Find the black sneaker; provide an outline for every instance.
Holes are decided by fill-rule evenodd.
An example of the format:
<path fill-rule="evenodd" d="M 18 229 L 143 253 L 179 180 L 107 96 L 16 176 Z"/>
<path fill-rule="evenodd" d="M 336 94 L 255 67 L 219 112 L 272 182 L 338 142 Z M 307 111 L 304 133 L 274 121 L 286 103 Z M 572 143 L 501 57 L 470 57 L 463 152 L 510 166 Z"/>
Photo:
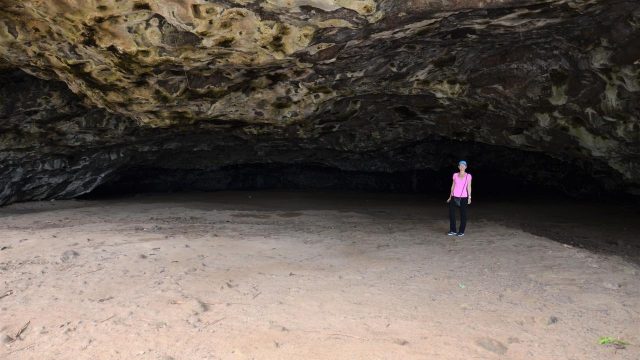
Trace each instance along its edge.
<path fill-rule="evenodd" d="M 455 236 L 458 234 L 455 232 L 450 232 L 446 235 L 451 236 Z"/>
<path fill-rule="evenodd" d="M 459 238 L 460 237 L 464 236 L 464 233 L 458 233 L 456 234 Z"/>

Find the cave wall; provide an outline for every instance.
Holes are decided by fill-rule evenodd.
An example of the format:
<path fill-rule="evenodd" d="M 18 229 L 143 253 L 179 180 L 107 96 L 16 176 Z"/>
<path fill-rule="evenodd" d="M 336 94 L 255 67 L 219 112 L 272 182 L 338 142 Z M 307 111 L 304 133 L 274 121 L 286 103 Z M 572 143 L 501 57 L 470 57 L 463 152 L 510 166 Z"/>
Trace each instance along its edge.
<path fill-rule="evenodd" d="M 640 4 L 636 1 L 579 1 L 469 0 L 447 1 L 275 1 L 0 1 L 0 204 L 24 200 L 75 197 L 137 169 L 175 170 L 205 176 L 221 169 L 246 164 L 306 165 L 369 173 L 443 169 L 462 156 L 483 168 L 503 169 L 528 181 L 565 189 L 567 182 L 579 181 L 580 194 L 596 191 L 639 193 L 640 181 Z"/>

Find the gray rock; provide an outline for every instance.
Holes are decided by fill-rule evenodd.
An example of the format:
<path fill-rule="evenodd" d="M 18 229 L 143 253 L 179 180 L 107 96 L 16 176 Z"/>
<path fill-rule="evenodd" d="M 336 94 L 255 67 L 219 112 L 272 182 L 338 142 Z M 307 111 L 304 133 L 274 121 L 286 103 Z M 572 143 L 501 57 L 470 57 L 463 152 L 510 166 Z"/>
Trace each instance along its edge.
<path fill-rule="evenodd" d="M 66 263 L 75 260 L 80 254 L 74 250 L 67 250 L 61 255 L 60 260 L 64 263 Z"/>
<path fill-rule="evenodd" d="M 496 340 L 488 337 L 484 337 L 476 340 L 476 344 L 482 348 L 486 350 L 500 355 L 504 355 L 508 350 L 507 346 Z"/>

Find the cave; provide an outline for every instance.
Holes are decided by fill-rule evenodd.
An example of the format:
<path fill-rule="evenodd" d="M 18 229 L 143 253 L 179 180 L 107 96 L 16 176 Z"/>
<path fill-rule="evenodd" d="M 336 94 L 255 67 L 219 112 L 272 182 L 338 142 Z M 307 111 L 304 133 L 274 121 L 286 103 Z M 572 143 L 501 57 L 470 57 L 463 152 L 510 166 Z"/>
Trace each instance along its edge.
<path fill-rule="evenodd" d="M 0 220 L 0 317 L 1 357 L 11 359 L 50 358 L 239 359 L 309 358 L 566 359 L 638 358 L 640 354 L 640 237 L 640 3 L 636 0 L 425 0 L 419 1 L 351 0 L 165 0 L 27 1 L 5 0 L 0 1 Z M 461 160 L 473 177 L 473 202 L 469 206 L 469 230 L 448 234 L 448 197 Z"/>

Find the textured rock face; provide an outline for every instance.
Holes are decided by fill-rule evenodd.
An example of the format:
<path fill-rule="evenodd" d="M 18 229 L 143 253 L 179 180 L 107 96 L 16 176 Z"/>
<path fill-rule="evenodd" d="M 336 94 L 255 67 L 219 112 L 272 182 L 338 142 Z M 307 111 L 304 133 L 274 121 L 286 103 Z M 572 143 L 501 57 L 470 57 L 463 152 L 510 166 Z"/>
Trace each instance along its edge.
<path fill-rule="evenodd" d="M 525 179 L 562 188 L 567 181 L 576 182 L 567 169 L 593 177 L 585 192 L 597 185 L 609 190 L 637 191 L 640 186 L 640 5 L 636 0 L 548 1 L 500 0 L 402 1 L 349 0 L 107 1 L 0 1 L 0 67 L 2 74 L 0 113 L 0 180 L 3 184 L 0 202 L 79 195 L 134 168 L 193 170 L 208 179 L 220 167 L 247 164 L 310 164 L 360 172 L 397 172 L 441 168 L 461 154 L 488 168 L 500 162 Z"/>

